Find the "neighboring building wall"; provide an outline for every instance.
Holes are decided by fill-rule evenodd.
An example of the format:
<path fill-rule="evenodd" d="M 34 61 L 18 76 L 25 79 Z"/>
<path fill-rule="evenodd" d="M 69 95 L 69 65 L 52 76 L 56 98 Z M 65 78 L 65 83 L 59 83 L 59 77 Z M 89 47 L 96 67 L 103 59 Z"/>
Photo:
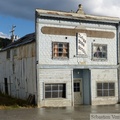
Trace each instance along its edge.
<path fill-rule="evenodd" d="M 30 95 L 28 94 L 34 94 L 36 97 L 36 77 L 35 54 L 35 42 L 20 46 L 19 46 L 15 48 L 7 49 L 6 51 L 0 52 L 0 86 L 0 91 L 5 93 L 5 84 L 4 80 L 5 78 L 7 79 L 8 89 L 8 94 L 15 97 L 25 99 Z M 8 58 L 7 55 L 8 53 L 6 52 L 9 52 Z"/>

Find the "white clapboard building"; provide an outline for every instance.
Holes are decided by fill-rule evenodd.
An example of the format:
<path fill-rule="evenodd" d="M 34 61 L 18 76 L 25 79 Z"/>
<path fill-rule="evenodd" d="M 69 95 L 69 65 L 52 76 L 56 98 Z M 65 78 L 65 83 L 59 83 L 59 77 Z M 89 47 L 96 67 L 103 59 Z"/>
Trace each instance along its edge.
<path fill-rule="evenodd" d="M 35 14 L 35 33 L 27 35 L 3 49 L 0 53 L 0 91 L 1 91 L 16 97 L 26 99 L 31 95 L 35 95 L 35 101 L 39 107 L 48 106 L 63 106 L 86 105 L 97 105 L 114 104 L 118 103 L 119 99 L 119 91 L 118 87 L 119 83 L 119 32 L 119 23 L 120 19 L 115 17 L 98 16 L 94 15 L 88 15 L 83 12 L 81 4 L 76 12 L 68 12 L 56 11 L 48 10 L 36 9 Z"/>

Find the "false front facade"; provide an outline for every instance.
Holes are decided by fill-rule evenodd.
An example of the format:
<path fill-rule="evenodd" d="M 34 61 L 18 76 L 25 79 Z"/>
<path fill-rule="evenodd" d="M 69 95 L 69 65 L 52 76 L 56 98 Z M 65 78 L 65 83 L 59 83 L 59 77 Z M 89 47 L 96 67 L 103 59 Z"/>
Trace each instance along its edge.
<path fill-rule="evenodd" d="M 37 49 L 36 53 L 37 67 L 38 104 L 38 106 L 72 106 L 78 104 L 89 104 L 93 105 L 108 104 L 114 104 L 118 102 L 118 41 L 118 36 L 119 18 L 115 18 L 98 16 L 87 15 L 82 11 L 82 7 L 80 5 L 78 11 L 74 13 L 55 11 L 36 9 L 36 43 Z"/>

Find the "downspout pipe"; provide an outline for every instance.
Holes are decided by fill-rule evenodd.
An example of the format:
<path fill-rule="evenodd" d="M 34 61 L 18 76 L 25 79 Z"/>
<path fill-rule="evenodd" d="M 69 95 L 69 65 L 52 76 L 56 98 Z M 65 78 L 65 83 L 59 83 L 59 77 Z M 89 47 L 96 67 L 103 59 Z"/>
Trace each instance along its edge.
<path fill-rule="evenodd" d="M 118 68 L 118 72 L 117 70 L 118 74 L 118 102 L 120 102 L 120 20 L 119 23 L 117 25 L 117 64 L 119 67 Z"/>

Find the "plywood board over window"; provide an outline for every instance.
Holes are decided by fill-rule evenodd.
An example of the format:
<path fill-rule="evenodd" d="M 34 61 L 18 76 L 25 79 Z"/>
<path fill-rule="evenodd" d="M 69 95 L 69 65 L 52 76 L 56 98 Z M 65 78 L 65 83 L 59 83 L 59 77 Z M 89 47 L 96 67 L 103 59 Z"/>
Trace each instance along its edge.
<path fill-rule="evenodd" d="M 10 59 L 10 49 L 8 49 L 6 53 L 6 58 L 9 59 Z"/>

